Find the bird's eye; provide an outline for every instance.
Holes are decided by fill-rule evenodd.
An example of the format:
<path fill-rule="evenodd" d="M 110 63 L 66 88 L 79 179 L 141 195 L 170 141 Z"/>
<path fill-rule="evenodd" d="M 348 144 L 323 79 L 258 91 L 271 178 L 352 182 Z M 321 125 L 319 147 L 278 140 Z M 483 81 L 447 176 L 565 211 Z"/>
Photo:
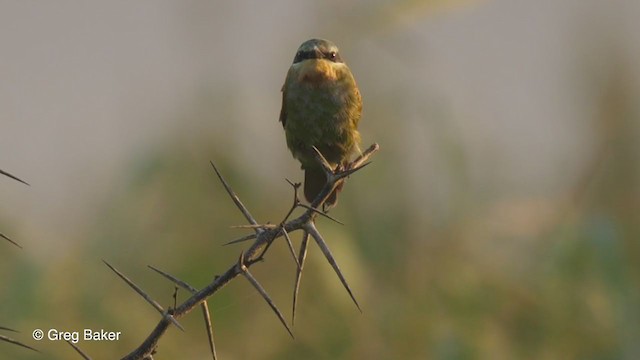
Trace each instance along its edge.
<path fill-rule="evenodd" d="M 337 63 L 342 63 L 343 61 L 341 57 L 337 51 L 330 51 L 332 52 L 325 53 L 325 58 L 330 61 Z"/>

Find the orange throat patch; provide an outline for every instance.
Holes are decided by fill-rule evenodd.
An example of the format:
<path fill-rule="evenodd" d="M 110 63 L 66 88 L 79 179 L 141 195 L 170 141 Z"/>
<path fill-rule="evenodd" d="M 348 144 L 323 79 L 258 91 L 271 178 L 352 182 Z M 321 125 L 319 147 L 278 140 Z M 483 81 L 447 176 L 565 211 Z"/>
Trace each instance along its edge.
<path fill-rule="evenodd" d="M 300 64 L 300 67 L 298 73 L 298 81 L 303 82 L 319 85 L 326 82 L 332 82 L 337 79 L 337 75 L 332 63 L 326 60 L 320 60 L 315 59 L 311 60 L 307 60 Z"/>

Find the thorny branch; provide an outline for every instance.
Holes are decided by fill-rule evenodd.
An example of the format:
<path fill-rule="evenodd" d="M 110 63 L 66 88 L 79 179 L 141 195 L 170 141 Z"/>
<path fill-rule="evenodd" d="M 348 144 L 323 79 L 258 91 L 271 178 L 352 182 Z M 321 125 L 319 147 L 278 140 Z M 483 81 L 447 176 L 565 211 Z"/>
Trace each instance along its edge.
<path fill-rule="evenodd" d="M 139 287 L 113 267 L 107 263 L 108 266 L 150 303 L 162 314 L 162 318 L 143 342 L 121 360 L 152 359 L 160 339 L 171 324 L 179 326 L 176 319 L 186 315 L 197 306 L 202 305 L 205 316 L 212 357 L 216 359 L 215 348 L 213 341 L 210 318 L 206 300 L 239 275 L 246 277 L 262 296 L 276 314 L 289 333 L 293 338 L 293 334 L 282 315 L 265 290 L 249 271 L 250 266 L 263 259 L 272 243 L 281 236 L 288 240 L 290 251 L 296 264 L 296 277 L 294 286 L 292 324 L 294 323 L 298 291 L 307 251 L 309 236 L 317 243 L 360 312 L 360 307 L 340 269 L 314 222 L 318 215 L 335 220 L 319 210 L 335 188 L 341 184 L 348 176 L 369 164 L 368 160 L 379 148 L 378 144 L 373 144 L 357 158 L 346 166 L 333 169 L 319 151 L 314 147 L 317 159 L 324 169 L 327 179 L 325 186 L 309 207 L 301 203 L 297 193 L 299 185 L 289 182 L 294 187 L 294 199 L 292 207 L 281 223 L 276 225 L 270 224 L 262 225 L 257 222 L 228 184 L 213 163 L 210 163 L 231 198 L 250 224 L 247 228 L 253 229 L 255 233 L 227 243 L 226 245 L 255 239 L 251 246 L 240 254 L 239 260 L 220 276 L 215 276 L 211 283 L 198 291 L 185 282 L 155 268 L 154 270 L 179 286 L 187 289 L 193 294 L 181 304 L 167 310 L 162 309 L 158 303 L 154 301 Z M 297 257 L 291 243 L 289 235 L 296 230 L 302 230 L 302 242 Z M 291 220 L 287 220 L 297 207 L 306 209 L 301 215 Z"/>

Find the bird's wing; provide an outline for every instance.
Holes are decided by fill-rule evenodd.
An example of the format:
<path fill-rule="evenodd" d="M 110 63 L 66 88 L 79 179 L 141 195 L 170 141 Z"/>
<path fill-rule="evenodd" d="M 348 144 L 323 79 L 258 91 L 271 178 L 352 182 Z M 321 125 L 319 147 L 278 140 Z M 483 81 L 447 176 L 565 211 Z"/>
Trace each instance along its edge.
<path fill-rule="evenodd" d="M 285 105 L 287 92 L 286 87 L 286 86 L 289 82 L 289 79 L 291 75 L 291 68 L 287 73 L 286 79 L 281 89 L 282 95 L 282 103 L 280 115 L 279 120 L 282 124 L 283 128 L 285 127 L 287 118 L 286 103 Z"/>
<path fill-rule="evenodd" d="M 355 120 L 354 125 L 357 127 L 361 117 L 363 105 L 362 104 L 362 98 L 359 90 L 357 86 L 355 88 L 355 97 L 357 104 L 357 113 L 358 115 Z"/>
<path fill-rule="evenodd" d="M 280 115 L 279 120 L 282 124 L 283 128 L 285 127 L 286 121 L 286 116 L 287 116 L 285 104 L 286 91 L 284 86 L 283 84 L 282 91 L 282 103 Z"/>

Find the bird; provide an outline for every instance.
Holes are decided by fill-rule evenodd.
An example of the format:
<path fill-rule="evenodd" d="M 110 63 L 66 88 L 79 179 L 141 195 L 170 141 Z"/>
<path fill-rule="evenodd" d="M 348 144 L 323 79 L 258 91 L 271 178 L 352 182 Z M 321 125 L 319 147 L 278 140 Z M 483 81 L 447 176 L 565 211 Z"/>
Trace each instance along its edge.
<path fill-rule="evenodd" d="M 328 40 L 315 38 L 303 42 L 296 51 L 293 62 L 288 71 L 282 90 L 282 105 L 279 119 L 284 129 L 287 146 L 294 158 L 299 161 L 304 172 L 304 197 L 311 203 L 318 195 L 326 183 L 326 177 L 322 167 L 316 158 L 313 148 L 315 146 L 334 169 L 348 164 L 351 155 L 359 151 L 360 135 L 357 129 L 362 113 L 362 98 L 352 72 L 343 60 L 338 48 L 334 43 Z M 342 182 L 330 195 L 323 205 L 323 211 L 337 205 L 337 194 L 342 188 Z"/>

